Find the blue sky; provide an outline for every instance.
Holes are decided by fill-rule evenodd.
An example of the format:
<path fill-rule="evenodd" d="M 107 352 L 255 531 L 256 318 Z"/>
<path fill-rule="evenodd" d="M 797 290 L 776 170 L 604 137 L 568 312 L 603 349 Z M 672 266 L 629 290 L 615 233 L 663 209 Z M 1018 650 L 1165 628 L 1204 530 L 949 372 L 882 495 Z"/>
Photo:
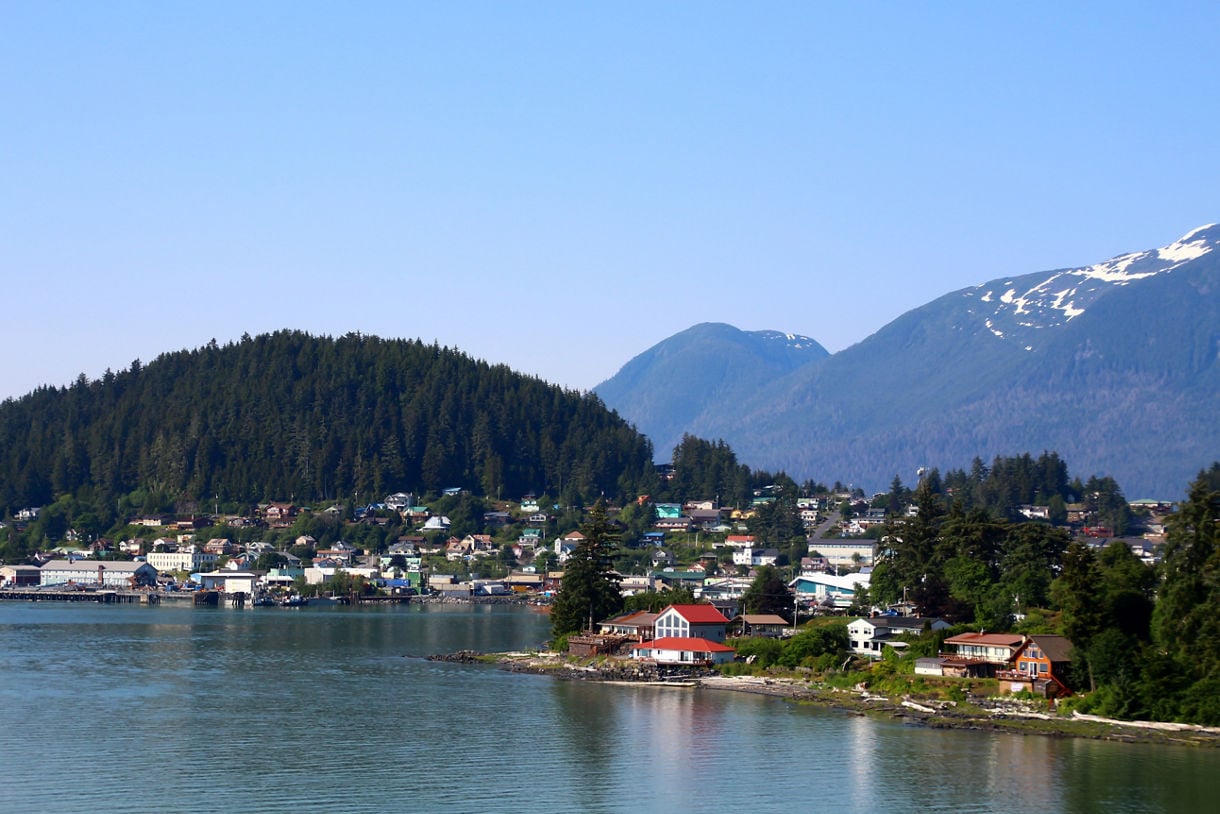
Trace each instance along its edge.
<path fill-rule="evenodd" d="M 1003 276 L 1088 263 L 1169 243 L 1196 226 L 1220 220 L 1216 89 L 1220 6 L 1213 3 L 1021 3 L 614 3 L 11 3 L 1 6 L 0 251 L 5 309 L 0 322 L 0 398 L 153 359 L 160 353 L 282 328 L 424 338 L 571 388 L 590 389 L 654 343 L 705 320 L 806 334 L 836 352 L 940 294 Z"/>

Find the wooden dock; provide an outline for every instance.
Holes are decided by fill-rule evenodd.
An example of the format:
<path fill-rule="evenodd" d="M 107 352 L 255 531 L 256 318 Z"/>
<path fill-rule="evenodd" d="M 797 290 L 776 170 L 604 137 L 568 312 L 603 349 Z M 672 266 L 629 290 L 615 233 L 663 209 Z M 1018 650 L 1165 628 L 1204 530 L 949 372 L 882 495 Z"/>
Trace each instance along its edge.
<path fill-rule="evenodd" d="M 80 602 L 85 602 L 105 604 L 116 603 L 155 604 L 160 600 L 160 595 L 152 592 L 124 591 L 109 589 L 98 590 L 94 589 L 42 589 L 29 587 L 27 588 L 9 588 L 0 590 L 0 600 Z"/>

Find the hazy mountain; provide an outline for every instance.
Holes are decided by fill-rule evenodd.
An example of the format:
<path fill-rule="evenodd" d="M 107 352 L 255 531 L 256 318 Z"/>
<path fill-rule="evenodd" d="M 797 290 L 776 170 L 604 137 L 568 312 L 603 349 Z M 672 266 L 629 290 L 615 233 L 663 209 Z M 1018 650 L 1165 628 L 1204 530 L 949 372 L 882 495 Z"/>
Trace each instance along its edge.
<path fill-rule="evenodd" d="M 1093 266 L 1049 271 L 994 281 L 945 295 L 900 317 L 860 343 L 837 354 L 807 363 L 755 390 L 748 398 L 727 400 L 715 394 L 687 392 L 683 430 L 708 438 L 724 438 L 750 466 L 784 470 L 798 478 L 841 479 L 874 488 L 884 487 L 895 474 L 912 483 L 918 466 L 968 467 L 972 458 L 1053 450 L 1059 452 L 1077 475 L 1113 475 L 1130 497 L 1179 495 L 1198 471 L 1220 457 L 1220 252 L 1220 227 L 1208 225 L 1163 248 L 1123 255 Z M 673 422 L 655 418 L 655 404 L 631 388 L 616 389 L 622 373 L 597 389 L 604 400 L 656 441 L 674 435 Z M 632 381 L 645 382 L 647 370 L 635 370 Z"/>
<path fill-rule="evenodd" d="M 659 458 L 667 459 L 687 428 L 701 422 L 704 411 L 726 403 L 740 403 L 759 388 L 809 362 L 827 358 L 828 351 L 809 337 L 770 331 L 742 331 L 725 323 L 702 323 L 670 337 L 629 361 L 614 377 L 594 389 L 608 405 L 630 405 L 630 420 L 646 430 L 653 440 Z"/>

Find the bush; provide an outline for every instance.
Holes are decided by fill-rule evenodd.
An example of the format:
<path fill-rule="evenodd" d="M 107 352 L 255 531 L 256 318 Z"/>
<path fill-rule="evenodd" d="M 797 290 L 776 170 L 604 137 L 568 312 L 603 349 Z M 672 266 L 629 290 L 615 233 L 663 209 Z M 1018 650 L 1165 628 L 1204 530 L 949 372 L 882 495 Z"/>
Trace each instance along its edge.
<path fill-rule="evenodd" d="M 738 658 L 744 661 L 754 656 L 752 664 L 764 669 L 778 663 L 785 648 L 784 644 L 774 639 L 759 637 L 750 637 L 735 640 L 731 643 L 736 649 Z"/>

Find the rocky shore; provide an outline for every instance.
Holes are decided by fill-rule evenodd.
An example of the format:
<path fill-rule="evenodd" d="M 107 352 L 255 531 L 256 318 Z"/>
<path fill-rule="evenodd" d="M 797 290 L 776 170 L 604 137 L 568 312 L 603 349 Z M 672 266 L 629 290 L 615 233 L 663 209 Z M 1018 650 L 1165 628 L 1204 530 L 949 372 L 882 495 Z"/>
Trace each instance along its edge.
<path fill-rule="evenodd" d="M 752 676 L 726 676 L 709 669 L 666 668 L 651 664 L 619 660 L 590 664 L 573 661 L 559 654 L 525 653 L 485 654 L 464 651 L 428 658 L 461 663 L 492 663 L 511 671 L 547 675 L 564 680 L 676 685 L 711 691 L 729 691 L 768 695 L 796 703 L 811 704 L 851 714 L 885 717 L 913 725 L 1059 737 L 1072 737 L 1135 743 L 1160 743 L 1220 748 L 1220 728 L 1168 723 L 1122 721 L 1078 714 L 1056 715 L 1039 710 L 1033 704 L 1013 698 L 972 699 L 965 703 L 907 697 L 892 698 L 859 688 L 846 690 L 786 677 Z"/>

